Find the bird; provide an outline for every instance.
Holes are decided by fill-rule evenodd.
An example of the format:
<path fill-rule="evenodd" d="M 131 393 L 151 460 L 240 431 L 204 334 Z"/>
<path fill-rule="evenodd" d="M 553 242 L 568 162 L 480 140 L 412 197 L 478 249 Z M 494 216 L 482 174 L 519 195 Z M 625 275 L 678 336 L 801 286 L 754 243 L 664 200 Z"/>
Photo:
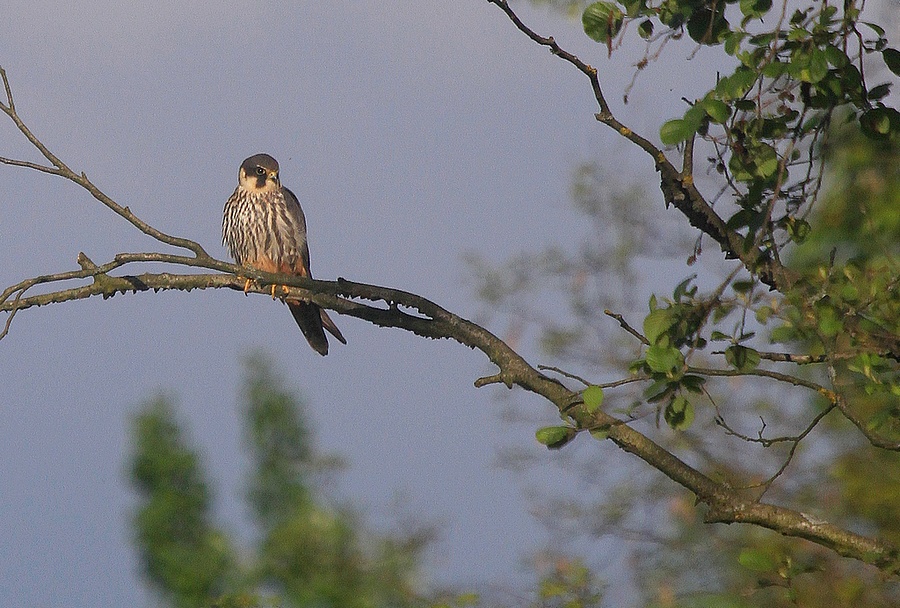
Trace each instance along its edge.
<path fill-rule="evenodd" d="M 247 157 L 240 166 L 237 186 L 225 205 L 223 215 L 223 243 L 234 260 L 239 265 L 271 273 L 282 273 L 311 278 L 306 220 L 298 199 L 293 192 L 281 184 L 278 163 L 271 155 L 262 153 Z M 311 302 L 294 299 L 285 299 L 286 304 L 311 347 L 322 356 L 327 355 L 329 346 L 325 329 L 344 345 L 347 341 L 323 308 Z M 252 282 L 248 279 L 245 291 Z M 276 288 L 273 284 L 272 291 L 274 297 Z"/>

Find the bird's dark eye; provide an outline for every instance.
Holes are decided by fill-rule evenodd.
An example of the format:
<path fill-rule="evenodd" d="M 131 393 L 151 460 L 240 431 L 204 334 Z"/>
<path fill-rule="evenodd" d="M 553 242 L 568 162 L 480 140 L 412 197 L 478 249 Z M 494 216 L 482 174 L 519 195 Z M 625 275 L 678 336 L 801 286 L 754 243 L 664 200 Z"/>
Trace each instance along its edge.
<path fill-rule="evenodd" d="M 261 167 L 257 167 L 255 171 L 256 175 L 261 176 L 267 175 L 266 174 L 266 170 Z"/>

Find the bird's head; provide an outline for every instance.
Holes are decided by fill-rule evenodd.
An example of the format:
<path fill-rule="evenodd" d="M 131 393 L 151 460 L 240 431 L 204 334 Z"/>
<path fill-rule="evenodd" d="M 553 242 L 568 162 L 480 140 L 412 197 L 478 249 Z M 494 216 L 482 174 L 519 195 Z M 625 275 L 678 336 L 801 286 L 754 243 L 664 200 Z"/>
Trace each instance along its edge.
<path fill-rule="evenodd" d="M 273 157 L 267 154 L 257 154 L 244 160 L 239 171 L 239 185 L 253 192 L 261 192 L 273 190 L 280 187 L 279 172 L 279 165 Z"/>

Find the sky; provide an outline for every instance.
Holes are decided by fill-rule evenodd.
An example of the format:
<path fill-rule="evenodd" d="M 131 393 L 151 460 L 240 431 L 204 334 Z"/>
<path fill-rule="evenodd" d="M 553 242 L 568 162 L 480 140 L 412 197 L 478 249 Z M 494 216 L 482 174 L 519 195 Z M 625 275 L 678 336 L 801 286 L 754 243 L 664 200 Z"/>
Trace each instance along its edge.
<path fill-rule="evenodd" d="M 280 160 L 282 182 L 298 195 L 307 217 L 313 274 L 326 280 L 339 277 L 417 292 L 468 319 L 481 312 L 462 258 L 469 252 L 498 263 L 512 255 L 574 240 L 586 230 L 568 200 L 572 171 L 581 162 L 597 161 L 620 181 L 638 181 L 662 205 L 650 161 L 593 119 L 595 104 L 585 77 L 524 37 L 498 9 L 481 0 L 356 0 L 344 3 L 194 2 L 125 3 L 95 0 L 70 3 L 13 0 L 0 27 L 0 64 L 7 70 L 21 117 L 55 154 L 153 227 L 194 240 L 222 259 L 221 212 L 245 156 L 265 151 Z M 534 442 L 534 426 L 506 424 L 500 416 L 503 387 L 473 388 L 473 380 L 493 370 L 481 355 L 454 343 L 430 341 L 332 314 L 348 341 L 323 358 L 308 348 L 285 307 L 264 297 L 221 291 L 145 294 L 51 306 L 18 314 L 0 349 L 0 430 L 0 606 L 155 606 L 141 579 L 128 525 L 136 502 L 127 480 L 128 426 L 139 405 L 158 394 L 170 394 L 211 475 L 219 521 L 244 539 L 250 535 L 241 496 L 246 464 L 241 451 L 239 400 L 242 356 L 259 349 L 271 356 L 290 388 L 303 395 L 320 451 L 341 455 L 349 463 L 334 492 L 378 528 L 388 530 L 405 516 L 440 525 L 440 542 L 427 558 L 428 579 L 436 584 L 483 584 L 516 591 L 529 582 L 522 560 L 549 540 L 529 511 L 522 479 L 496 465 L 501 449 L 514 444 L 550 464 L 557 457 Z M 100 263 L 119 253 L 162 249 L 71 183 L 24 169 L 0 166 L 0 281 L 4 287 L 31 276 L 74 269 L 79 251 Z M 585 36 L 576 21 L 519 3 L 522 18 L 596 66 L 619 119 L 652 138 L 663 121 L 677 115 L 697 65 L 685 61 L 691 49 L 678 50 L 675 63 L 653 65 L 639 78 L 626 107 L 620 99 L 640 52 L 628 48 L 612 57 Z M 40 160 L 8 121 L 0 121 L 0 156 Z M 515 391 L 514 408 L 548 424 L 557 419 L 549 404 Z M 622 557 L 613 543 L 597 543 L 594 557 L 613 564 Z M 525 344 L 522 352 L 535 363 L 545 363 L 535 347 Z M 628 457 L 608 445 L 599 445 L 598 456 Z M 529 483 L 560 483 L 550 473 Z"/>

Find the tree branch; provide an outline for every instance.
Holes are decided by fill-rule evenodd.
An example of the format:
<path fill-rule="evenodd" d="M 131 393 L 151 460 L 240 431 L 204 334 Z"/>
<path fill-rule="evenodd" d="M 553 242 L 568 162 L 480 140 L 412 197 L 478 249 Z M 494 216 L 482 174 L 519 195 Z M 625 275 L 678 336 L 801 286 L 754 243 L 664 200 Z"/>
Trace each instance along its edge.
<path fill-rule="evenodd" d="M 460 317 L 421 296 L 400 290 L 343 280 L 321 281 L 289 275 L 276 275 L 239 267 L 219 261 L 206 262 L 187 257 L 150 254 L 121 254 L 107 264 L 85 268 L 80 271 L 34 278 L 7 289 L 4 294 L 19 294 L 11 301 L 8 295 L 0 302 L 0 310 L 12 313 L 32 307 L 100 296 L 106 298 L 121 293 L 167 290 L 191 291 L 195 289 L 226 288 L 243 291 L 246 275 L 258 281 L 249 288 L 251 292 L 268 294 L 267 285 L 288 285 L 285 297 L 305 298 L 339 313 L 365 320 L 379 326 L 400 328 L 431 339 L 451 339 L 483 353 L 499 368 L 491 382 L 480 381 L 479 385 L 501 382 L 541 395 L 554 404 L 561 414 L 583 430 L 605 429 L 609 439 L 622 449 L 635 455 L 696 495 L 697 500 L 709 506 L 705 521 L 723 523 L 750 523 L 821 544 L 841 554 L 875 565 L 892 574 L 900 574 L 900 551 L 883 541 L 861 536 L 796 511 L 773 505 L 749 501 L 739 492 L 701 473 L 623 421 L 600 410 L 591 412 L 582 404 L 580 393 L 570 390 L 556 380 L 543 375 L 499 338 L 481 326 Z M 152 273 L 113 277 L 105 274 L 109 268 L 149 261 L 179 263 L 195 267 L 214 266 L 218 269 L 229 269 L 242 274 L 194 274 Z M 27 297 L 20 297 L 30 286 L 71 279 L 103 276 L 91 284 Z M 361 301 L 382 302 L 385 306 L 368 305 Z"/>
<path fill-rule="evenodd" d="M 169 235 L 157 230 L 134 215 L 127 206 L 121 206 L 103 192 L 88 179 L 85 173 L 77 174 L 57 157 L 36 137 L 20 118 L 15 107 L 9 82 L 6 71 L 0 66 L 0 72 L 7 98 L 7 104 L 0 103 L 0 108 L 14 123 L 18 129 L 35 148 L 52 164 L 53 168 L 26 162 L 3 158 L 0 163 L 24 167 L 60 176 L 77 184 L 89 192 L 92 196 L 136 227 L 142 232 L 163 243 L 191 251 L 199 258 L 210 258 L 204 249 L 197 243 L 191 240 Z"/>
<path fill-rule="evenodd" d="M 743 235 L 727 227 L 726 223 L 714 210 L 694 185 L 692 161 L 692 143 L 683 158 L 684 170 L 680 173 L 662 151 L 647 139 L 636 133 L 615 118 L 605 98 L 599 81 L 597 69 L 560 47 L 553 37 L 543 37 L 524 24 L 505 0 L 486 0 L 501 9 L 518 29 L 538 44 L 549 48 L 552 53 L 571 64 L 588 77 L 600 110 L 595 116 L 597 120 L 611 128 L 651 156 L 660 175 L 660 184 L 667 206 L 672 205 L 686 217 L 690 224 L 715 240 L 729 259 L 739 259 L 746 268 L 772 289 L 784 291 L 797 280 L 796 274 L 785 267 L 767 251 L 754 247 L 746 249 Z"/>
<path fill-rule="evenodd" d="M 578 430 L 606 430 L 606 436 L 622 449 L 637 456 L 692 493 L 709 508 L 705 517 L 708 522 L 750 523 L 788 535 L 808 539 L 844 555 L 875 565 L 891 574 L 900 574 L 900 553 L 897 548 L 881 540 L 858 535 L 790 509 L 747 500 L 740 492 L 708 477 L 627 424 L 599 409 L 591 411 L 582 403 L 580 392 L 572 391 L 557 380 L 540 373 L 506 343 L 486 329 L 453 313 L 422 297 L 405 291 L 343 280 L 321 281 L 294 276 L 268 273 L 223 262 L 210 257 L 198 243 L 157 231 L 100 191 L 84 174 L 77 175 L 41 143 L 18 116 L 6 73 L 0 68 L 7 100 L 0 108 L 53 167 L 45 167 L 20 160 L 4 163 L 61 176 L 81 186 L 95 198 L 141 231 L 163 243 L 191 251 L 194 257 L 161 253 L 121 253 L 109 262 L 97 266 L 83 253 L 77 258 L 81 269 L 26 279 L 0 292 L 0 311 L 8 313 L 2 337 L 8 331 L 13 317 L 20 311 L 47 304 L 149 291 L 224 288 L 244 290 L 246 277 L 258 281 L 250 290 L 269 293 L 265 286 L 287 285 L 286 297 L 306 299 L 344 315 L 356 317 L 383 327 L 397 327 L 431 339 L 448 338 L 482 352 L 498 369 L 496 374 L 475 383 L 480 386 L 498 382 L 519 387 L 548 399 Z M 579 67 L 591 77 L 604 121 L 611 126 L 619 124 L 609 114 L 593 69 L 561 49 L 550 39 L 543 39 L 531 33 L 532 38 Z M 115 269 L 147 263 L 167 263 L 175 267 L 214 270 L 216 274 L 147 273 L 132 275 L 110 275 Z M 91 283 L 27 296 L 37 286 L 55 285 L 91 279 Z M 681 184 L 668 161 L 659 153 L 657 161 L 666 179 Z M 520 29 L 529 33 L 503 0 L 489 0 L 503 8 Z M 657 152 L 651 144 L 630 132 L 626 137 Z"/>

